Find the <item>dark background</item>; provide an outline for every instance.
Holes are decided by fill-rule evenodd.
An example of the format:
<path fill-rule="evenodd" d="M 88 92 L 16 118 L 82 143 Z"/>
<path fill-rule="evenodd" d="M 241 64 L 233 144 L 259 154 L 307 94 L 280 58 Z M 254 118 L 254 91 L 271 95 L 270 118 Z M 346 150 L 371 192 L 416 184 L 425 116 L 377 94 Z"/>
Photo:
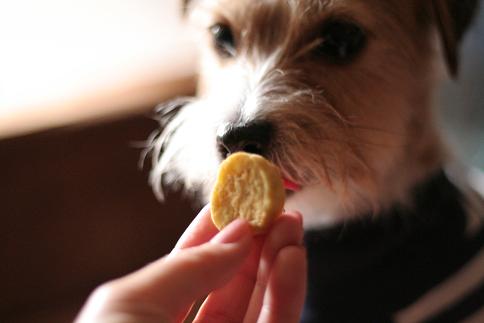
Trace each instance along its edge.
<path fill-rule="evenodd" d="M 102 282 L 129 272 L 167 253 L 189 222 L 194 213 L 194 204 L 175 193 L 168 196 L 165 203 L 157 202 L 147 182 L 147 171 L 140 170 L 137 166 L 141 150 L 132 143 L 144 140 L 157 125 L 146 117 L 133 117 L 127 119 L 93 126 L 54 130 L 6 140 L 0 142 L 0 257 L 0 322 L 67 322 L 71 320 L 91 290 Z"/>

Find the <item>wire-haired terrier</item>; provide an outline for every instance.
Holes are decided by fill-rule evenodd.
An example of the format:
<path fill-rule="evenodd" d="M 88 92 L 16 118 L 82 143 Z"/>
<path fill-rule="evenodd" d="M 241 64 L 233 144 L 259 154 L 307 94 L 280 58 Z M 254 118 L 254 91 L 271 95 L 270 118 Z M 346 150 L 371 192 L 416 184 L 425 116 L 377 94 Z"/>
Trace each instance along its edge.
<path fill-rule="evenodd" d="M 450 159 L 435 123 L 432 108 L 436 88 L 445 65 L 451 76 L 457 76 L 459 46 L 476 10 L 478 0 L 205 0 L 193 0 L 184 2 L 184 10 L 199 37 L 200 57 L 198 92 L 195 98 L 181 98 L 159 108 L 162 130 L 152 141 L 153 169 L 151 175 L 152 185 L 161 196 L 161 185 L 181 184 L 206 200 L 214 183 L 219 164 L 228 155 L 237 151 L 245 151 L 262 155 L 280 167 L 289 193 L 285 208 L 299 210 L 304 216 L 309 265 L 309 286 L 302 322 L 452 322 L 481 317 L 483 323 L 484 253 L 480 252 L 484 239 L 482 223 L 484 204 L 477 195 L 453 182 L 444 170 Z"/>

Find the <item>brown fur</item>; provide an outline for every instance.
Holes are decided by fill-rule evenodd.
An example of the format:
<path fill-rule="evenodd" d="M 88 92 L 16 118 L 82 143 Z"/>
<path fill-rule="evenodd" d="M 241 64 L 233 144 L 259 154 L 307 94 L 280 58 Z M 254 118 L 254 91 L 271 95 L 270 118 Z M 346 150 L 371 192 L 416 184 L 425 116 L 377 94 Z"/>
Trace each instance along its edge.
<path fill-rule="evenodd" d="M 395 203 L 406 203 L 411 187 L 442 166 L 446 159 L 445 150 L 433 122 L 432 101 L 439 52 L 434 39 L 434 7 L 427 1 L 336 0 L 328 1 L 310 0 L 296 1 L 260 0 L 197 0 L 190 4 L 194 24 L 202 36 L 199 95 L 196 103 L 187 105 L 157 143 L 157 151 L 154 155 L 155 167 L 153 173 L 154 184 L 158 186 L 161 177 L 174 172 L 179 173 L 189 188 L 203 186 L 207 193 L 213 183 L 209 177 L 213 176 L 218 163 L 212 159 L 205 164 L 207 176 L 199 179 L 192 169 L 177 165 L 184 162 L 181 158 L 197 158 L 184 151 L 206 144 L 206 154 L 214 153 L 216 129 L 226 123 L 256 120 L 269 121 L 277 126 L 276 134 L 268 157 L 278 164 L 286 177 L 306 187 L 322 185 L 327 188 L 326 193 L 337 205 L 334 217 L 352 216 L 372 210 L 376 212 Z M 311 50 L 317 43 L 318 31 L 326 20 L 339 17 L 356 22 L 367 31 L 368 44 L 362 55 L 349 65 L 329 64 L 311 57 Z M 205 31 L 215 23 L 228 24 L 232 29 L 235 39 L 237 55 L 233 58 L 223 59 L 216 54 L 210 36 Z M 192 142 L 194 123 L 188 120 L 196 115 L 208 124 L 202 131 L 213 134 L 213 142 Z"/>

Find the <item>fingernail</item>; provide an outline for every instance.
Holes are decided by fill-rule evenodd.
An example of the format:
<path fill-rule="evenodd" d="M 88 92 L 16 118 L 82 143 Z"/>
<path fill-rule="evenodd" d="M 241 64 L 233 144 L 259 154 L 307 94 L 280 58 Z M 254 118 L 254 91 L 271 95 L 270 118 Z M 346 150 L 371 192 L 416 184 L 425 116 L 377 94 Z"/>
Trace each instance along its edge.
<path fill-rule="evenodd" d="M 205 204 L 201 210 L 200 210 L 199 214 L 202 213 L 208 212 L 210 209 L 210 204 L 206 204 L 206 206 Z"/>
<path fill-rule="evenodd" d="M 245 237 L 251 234 L 250 228 L 248 223 L 244 220 L 240 219 L 236 219 L 227 226 L 214 237 L 211 241 L 215 243 L 234 243 L 241 240 Z"/>
<path fill-rule="evenodd" d="M 297 211 L 292 211 L 292 210 L 285 213 L 288 215 L 290 215 L 295 217 L 299 222 L 302 227 L 303 223 L 303 217 L 301 213 Z"/>

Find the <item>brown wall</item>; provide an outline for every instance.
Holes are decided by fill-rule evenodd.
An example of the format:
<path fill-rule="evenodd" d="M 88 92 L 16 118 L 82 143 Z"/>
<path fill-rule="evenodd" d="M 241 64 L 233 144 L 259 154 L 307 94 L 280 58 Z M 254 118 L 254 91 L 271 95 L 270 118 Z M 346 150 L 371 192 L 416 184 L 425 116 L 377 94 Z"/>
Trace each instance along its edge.
<path fill-rule="evenodd" d="M 73 129 L 61 129 L 0 142 L 0 322 L 66 322 L 71 320 L 90 291 L 99 283 L 128 272 L 159 257 L 168 252 L 193 215 L 194 203 L 180 198 L 179 194 L 172 194 L 163 205 L 157 201 L 147 183 L 147 171 L 140 171 L 137 166 L 141 150 L 133 147 L 132 142 L 144 140 L 157 125 L 148 118 L 138 117 L 110 123 Z"/>

